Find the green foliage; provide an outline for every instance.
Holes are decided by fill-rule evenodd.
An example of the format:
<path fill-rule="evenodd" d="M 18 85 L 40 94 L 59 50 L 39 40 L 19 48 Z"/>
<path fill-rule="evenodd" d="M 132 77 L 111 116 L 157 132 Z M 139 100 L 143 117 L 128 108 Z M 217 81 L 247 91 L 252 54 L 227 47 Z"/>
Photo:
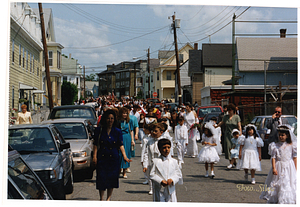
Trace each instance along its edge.
<path fill-rule="evenodd" d="M 61 87 L 61 104 L 64 105 L 73 105 L 75 100 L 76 102 L 78 98 L 78 90 L 76 85 L 66 81 L 63 81 L 63 83 Z"/>
<path fill-rule="evenodd" d="M 137 94 L 137 99 L 142 99 L 143 97 L 143 91 L 139 91 Z"/>
<path fill-rule="evenodd" d="M 99 77 L 95 74 L 89 74 L 91 75 L 86 75 L 85 78 L 86 81 L 98 81 L 99 79 Z"/>

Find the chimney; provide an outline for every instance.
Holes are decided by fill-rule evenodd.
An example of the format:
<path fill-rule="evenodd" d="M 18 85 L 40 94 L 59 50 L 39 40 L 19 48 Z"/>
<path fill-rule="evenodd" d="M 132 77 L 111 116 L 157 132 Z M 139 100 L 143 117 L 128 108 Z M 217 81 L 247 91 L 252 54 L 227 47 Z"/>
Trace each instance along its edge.
<path fill-rule="evenodd" d="M 69 59 L 71 59 L 71 53 L 69 53 Z"/>
<path fill-rule="evenodd" d="M 194 43 L 194 50 L 198 50 L 198 43 Z"/>
<path fill-rule="evenodd" d="M 280 38 L 285 38 L 286 36 L 286 30 L 288 29 L 280 29 Z"/>

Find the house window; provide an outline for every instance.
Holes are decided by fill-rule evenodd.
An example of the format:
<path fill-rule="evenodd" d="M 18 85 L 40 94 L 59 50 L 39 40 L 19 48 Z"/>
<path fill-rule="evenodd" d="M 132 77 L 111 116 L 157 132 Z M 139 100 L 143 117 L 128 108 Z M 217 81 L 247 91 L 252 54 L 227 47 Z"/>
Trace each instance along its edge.
<path fill-rule="evenodd" d="M 183 54 L 179 54 L 179 63 L 183 63 L 184 58 L 183 60 Z"/>
<path fill-rule="evenodd" d="M 159 82 L 159 71 L 157 71 L 157 79 Z"/>
<path fill-rule="evenodd" d="M 37 67 L 37 76 L 39 76 L 39 67 Z"/>
<path fill-rule="evenodd" d="M 131 82 L 127 81 L 126 82 L 126 87 L 129 87 L 129 83 Z"/>
<path fill-rule="evenodd" d="M 21 51 L 22 53 L 21 49 L 21 45 L 19 45 L 19 65 L 21 66 L 22 59 L 21 54 L 22 54 Z"/>
<path fill-rule="evenodd" d="M 120 73 L 117 73 L 116 75 L 116 79 L 120 79 Z"/>
<path fill-rule="evenodd" d="M 79 80 L 78 76 L 77 78 L 76 76 L 76 84 L 78 87 Z"/>
<path fill-rule="evenodd" d="M 12 88 L 12 108 L 14 108 L 14 100 L 15 102 L 14 95 L 14 85 Z"/>
<path fill-rule="evenodd" d="M 12 62 L 14 62 L 14 40 L 12 40 Z"/>
<path fill-rule="evenodd" d="M 119 88 L 120 86 L 120 82 L 117 82 L 116 84 L 116 88 Z"/>
<path fill-rule="evenodd" d="M 32 72 L 32 57 L 30 52 L 30 62 L 29 60 L 30 66 L 30 72 Z"/>
<path fill-rule="evenodd" d="M 28 50 L 26 50 L 26 71 L 28 71 Z"/>
<path fill-rule="evenodd" d="M 61 64 L 61 52 L 59 51 L 57 51 L 57 68 L 60 68 Z"/>
<path fill-rule="evenodd" d="M 153 82 L 153 75 L 151 75 L 150 77 L 152 84 Z"/>
<path fill-rule="evenodd" d="M 23 52 L 22 50 L 23 55 L 23 59 L 22 57 L 23 61 L 23 69 L 25 66 L 25 50 L 23 46 Z"/>
<path fill-rule="evenodd" d="M 130 74 L 129 72 L 126 72 L 126 78 L 129 78 Z"/>
<path fill-rule="evenodd" d="M 157 97 L 159 97 L 159 89 L 157 89 Z"/>
<path fill-rule="evenodd" d="M 67 76 L 63 76 L 63 81 L 67 81 Z"/>
<path fill-rule="evenodd" d="M 32 71 L 34 74 L 34 54 L 32 57 L 32 63 L 33 71 Z"/>
<path fill-rule="evenodd" d="M 171 71 L 167 71 L 167 80 L 171 80 Z"/>
<path fill-rule="evenodd" d="M 53 66 L 53 51 L 49 51 L 48 53 L 49 65 L 49 66 Z"/>
<path fill-rule="evenodd" d="M 125 95 L 128 96 L 129 95 L 129 91 L 125 91 Z"/>

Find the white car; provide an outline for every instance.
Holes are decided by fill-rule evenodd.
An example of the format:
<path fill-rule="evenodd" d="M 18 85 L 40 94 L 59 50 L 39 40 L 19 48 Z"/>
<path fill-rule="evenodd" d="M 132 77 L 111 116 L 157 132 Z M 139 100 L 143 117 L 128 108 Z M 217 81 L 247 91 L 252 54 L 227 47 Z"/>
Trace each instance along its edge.
<path fill-rule="evenodd" d="M 54 124 L 63 136 L 66 141 L 70 143 L 73 157 L 73 171 L 85 170 L 87 178 L 91 179 L 93 176 L 93 172 L 95 168 L 92 163 L 93 153 L 93 141 L 92 136 L 93 130 L 90 125 L 88 120 L 77 118 L 75 119 L 71 118 L 66 119 L 58 119 L 43 121 L 42 124 Z"/>

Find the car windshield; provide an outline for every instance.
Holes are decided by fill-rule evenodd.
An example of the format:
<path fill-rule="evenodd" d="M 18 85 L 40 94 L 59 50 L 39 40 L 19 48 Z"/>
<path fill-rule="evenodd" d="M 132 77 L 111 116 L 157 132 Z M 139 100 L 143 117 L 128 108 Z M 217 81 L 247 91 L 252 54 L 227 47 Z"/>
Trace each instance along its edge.
<path fill-rule="evenodd" d="M 157 99 L 150 99 L 147 101 L 155 103 L 159 103 L 161 102 Z"/>
<path fill-rule="evenodd" d="M 95 115 L 91 109 L 87 108 L 74 109 L 66 108 L 67 109 L 60 108 L 62 109 L 57 109 L 53 111 L 53 113 L 50 118 L 51 119 L 71 118 L 83 118 L 92 119 L 96 119 Z"/>
<path fill-rule="evenodd" d="M 46 151 L 51 153 L 53 152 L 57 152 L 57 149 L 52 136 L 48 128 L 25 128 L 23 129 L 11 129 L 9 130 L 9 134 L 8 141 L 12 148 L 16 150 L 20 153 L 24 153 L 39 152 Z"/>
<path fill-rule="evenodd" d="M 58 129 L 61 133 L 63 135 L 64 139 L 88 139 L 85 127 L 83 123 L 54 123 L 54 124 Z"/>
<path fill-rule="evenodd" d="M 25 198 L 28 199 L 40 199 L 44 200 L 48 198 L 47 193 L 46 195 L 45 191 L 42 186 L 37 180 L 37 179 L 32 172 L 25 164 L 20 158 L 17 158 L 12 161 L 8 162 L 8 175 L 16 184 Z"/>
<path fill-rule="evenodd" d="M 213 112 L 222 112 L 221 109 L 222 108 L 216 107 L 210 107 L 208 108 L 200 108 L 198 114 L 199 117 L 203 117 L 205 114 Z"/>

